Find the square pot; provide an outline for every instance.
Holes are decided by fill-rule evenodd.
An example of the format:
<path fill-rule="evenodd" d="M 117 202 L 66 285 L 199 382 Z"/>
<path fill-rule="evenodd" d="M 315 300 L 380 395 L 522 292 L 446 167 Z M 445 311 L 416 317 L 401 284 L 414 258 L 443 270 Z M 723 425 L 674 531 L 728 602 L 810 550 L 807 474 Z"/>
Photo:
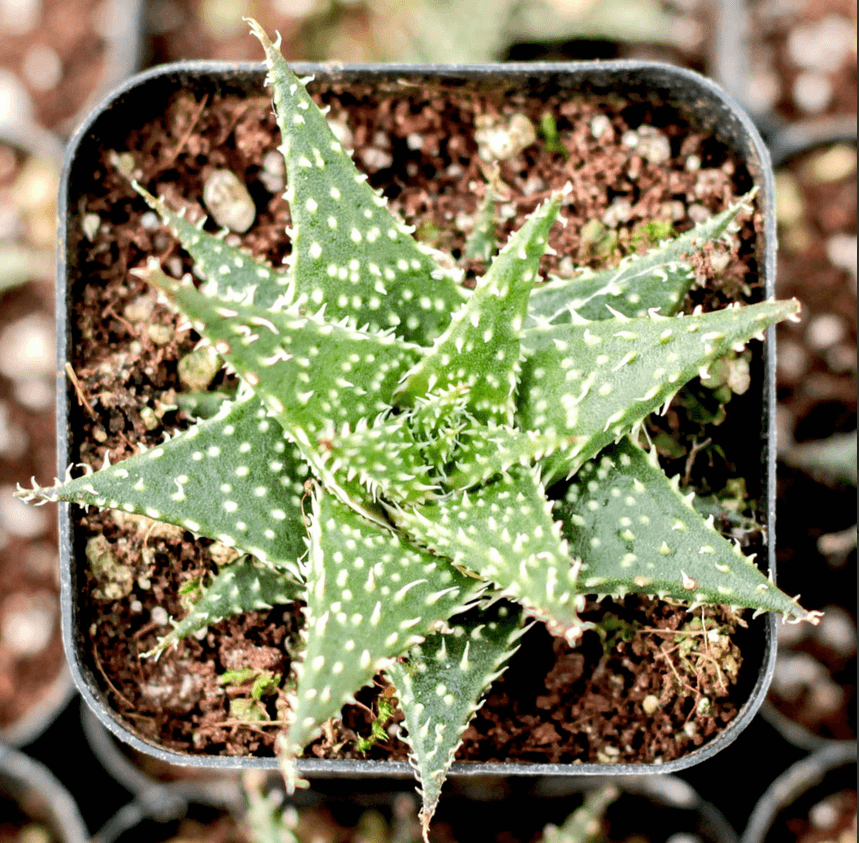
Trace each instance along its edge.
<path fill-rule="evenodd" d="M 747 172 L 748 187 L 757 186 L 765 221 L 757 236 L 755 260 L 764 297 L 772 297 L 775 249 L 772 175 L 766 150 L 749 119 L 718 87 L 694 73 L 657 63 L 621 62 L 485 66 L 297 66 L 296 71 L 316 76 L 310 91 L 340 90 L 347 97 L 370 86 L 389 104 L 396 93 L 417 88 L 471 97 L 494 96 L 500 103 L 514 95 L 538 102 L 584 96 L 629 104 L 630 109 L 666 109 L 725 146 Z M 61 189 L 61 227 L 58 282 L 58 369 L 64 379 L 58 401 L 60 471 L 78 458 L 77 421 L 87 409 L 78 398 L 64 361 L 73 360 L 79 334 L 71 322 L 75 301 L 86 295 L 94 302 L 97 290 L 85 287 L 87 230 L 94 209 L 87 206 L 86 191 L 93 178 L 107 178 L 102 152 L 128 149 L 128 135 L 162 113 L 165 104 L 178 90 L 204 106 L 188 114 L 188 138 L 207 101 L 220 96 L 264 97 L 262 68 L 258 65 L 232 65 L 191 62 L 164 66 L 140 75 L 114 92 L 82 126 L 70 144 Z M 163 749 L 138 735 L 110 707 L 106 681 L 99 681 L 98 668 L 85 653 L 86 634 L 81 628 L 81 592 L 87 565 L 82 532 L 66 505 L 60 515 L 64 634 L 68 654 L 80 693 L 110 730 L 137 749 L 176 764 L 202 765 L 215 768 L 274 768 L 276 758 L 189 755 Z M 705 760 L 733 741 L 749 723 L 766 695 L 775 657 L 775 617 L 754 619 L 744 645 L 748 693 L 735 718 L 715 738 L 678 758 L 661 764 L 605 763 L 550 764 L 540 763 L 456 763 L 451 775 L 581 775 L 677 771 Z M 763 532 L 771 544 L 759 555 L 773 571 L 772 541 L 774 533 L 772 418 L 774 372 L 773 334 L 769 331 L 765 358 L 755 360 L 754 395 L 760 399 L 760 462 L 753 467 L 749 480 L 760 493 Z M 307 776 L 412 776 L 409 764 L 398 761 L 301 759 L 298 771 Z M 161 149 L 171 163 L 176 156 Z"/>

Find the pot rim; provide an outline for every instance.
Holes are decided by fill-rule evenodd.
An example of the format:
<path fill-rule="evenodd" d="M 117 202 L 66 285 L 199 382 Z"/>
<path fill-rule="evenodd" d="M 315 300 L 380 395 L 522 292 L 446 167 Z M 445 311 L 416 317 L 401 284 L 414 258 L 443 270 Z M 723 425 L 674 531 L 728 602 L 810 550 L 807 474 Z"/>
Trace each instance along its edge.
<path fill-rule="evenodd" d="M 824 782 L 826 775 L 830 772 L 857 763 L 857 741 L 839 741 L 815 751 L 793 764 L 773 781 L 755 806 L 741 838 L 741 843 L 763 843 L 780 811 L 790 806 L 796 799 Z"/>
<path fill-rule="evenodd" d="M 77 804 L 69 791 L 44 764 L 18 750 L 0 743 L 0 780 L 9 782 L 22 794 L 27 791 L 34 792 L 41 798 L 40 807 L 45 808 L 39 815 L 29 814 L 31 818 L 49 824 L 52 831 L 62 843 L 86 843 L 89 839 L 89 834 L 82 818 Z M 12 799 L 16 799 L 19 794 L 6 792 Z"/>
<path fill-rule="evenodd" d="M 652 92 L 651 101 L 666 102 L 704 119 L 698 119 L 741 158 L 759 190 L 764 223 L 758 258 L 766 299 L 774 295 L 776 235 L 775 230 L 774 180 L 769 152 L 751 118 L 734 98 L 709 79 L 693 71 L 660 62 L 619 60 L 604 61 L 466 64 L 392 64 L 290 63 L 298 75 L 311 74 L 330 85 L 367 80 L 399 87 L 407 76 L 413 83 L 490 84 L 500 81 L 525 82 L 533 89 L 562 84 L 567 92 L 613 90 L 612 85 L 634 82 L 637 87 L 628 90 Z M 60 186 L 57 289 L 57 334 L 58 376 L 57 407 L 59 476 L 64 475 L 71 436 L 66 426 L 72 390 L 63 368 L 70 346 L 67 306 L 69 299 L 67 240 L 70 218 L 76 211 L 70 193 L 75 159 L 108 109 L 125 107 L 136 90 L 150 83 L 166 84 L 172 79 L 188 87 L 196 76 L 214 75 L 216 88 L 256 85 L 261 91 L 265 70 L 263 63 L 202 61 L 168 63 L 143 72 L 117 86 L 81 124 L 67 146 Z M 708 759 L 732 743 L 751 722 L 763 702 L 773 674 L 776 652 L 776 616 L 768 615 L 760 622 L 766 640 L 756 685 L 734 719 L 713 739 L 679 758 L 660 764 L 454 762 L 449 771 L 449 776 L 542 776 L 649 775 L 681 771 Z M 76 607 L 73 574 L 72 522 L 69 503 L 59 507 L 63 637 L 74 678 L 84 700 L 112 733 L 136 749 L 172 764 L 223 769 L 276 769 L 277 758 L 189 755 L 167 750 L 132 733 L 107 706 L 76 645 L 75 631 Z M 761 474 L 767 569 L 775 579 L 775 331 L 769 327 L 763 351 Z M 413 778 L 413 769 L 404 761 L 301 759 L 296 764 L 299 774 L 314 777 L 378 777 Z"/>
<path fill-rule="evenodd" d="M 710 843 L 740 843 L 737 834 L 719 810 L 700 796 L 694 788 L 678 776 L 667 774 L 657 779 L 649 776 L 631 776 L 618 783 L 612 778 L 547 780 L 519 793 L 498 794 L 497 799 L 477 799 L 482 804 L 511 801 L 538 808 L 559 804 L 564 800 L 594 791 L 603 786 L 616 784 L 620 791 L 620 795 L 645 798 L 661 808 L 679 812 L 695 812 L 701 825 L 699 829 Z M 92 843 L 114 843 L 143 820 L 155 818 L 162 821 L 184 818 L 189 805 L 196 804 L 222 811 L 238 820 L 246 815 L 246 805 L 241 784 L 237 776 L 231 790 L 220 796 L 193 784 L 178 782 L 157 785 L 137 794 L 106 821 L 93 838 Z M 284 803 L 300 810 L 315 806 L 345 803 L 366 809 L 393 805 L 395 799 L 405 794 L 414 797 L 414 792 L 395 789 L 361 794 L 360 802 L 350 793 L 319 793 L 312 791 L 298 791 L 291 796 L 284 796 Z M 448 794 L 447 803 L 456 806 L 475 805 L 474 795 L 467 793 Z M 279 777 L 272 788 L 282 794 L 283 784 Z M 268 793 L 271 778 L 267 778 L 265 789 Z"/>

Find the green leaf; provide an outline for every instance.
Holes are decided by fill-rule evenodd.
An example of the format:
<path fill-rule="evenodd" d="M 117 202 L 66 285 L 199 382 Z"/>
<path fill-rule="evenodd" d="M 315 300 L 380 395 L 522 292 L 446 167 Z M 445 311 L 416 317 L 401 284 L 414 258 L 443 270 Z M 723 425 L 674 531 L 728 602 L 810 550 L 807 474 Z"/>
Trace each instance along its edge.
<path fill-rule="evenodd" d="M 426 465 L 430 467 L 435 476 L 442 477 L 446 475 L 447 467 L 459 446 L 458 437 L 470 420 L 466 412 L 469 390 L 463 385 L 459 385 L 416 399 L 415 405 L 406 413 L 412 433 Z"/>
<path fill-rule="evenodd" d="M 571 483 L 565 500 L 556 507 L 572 554 L 582 559 L 579 587 L 584 592 L 621 595 L 633 591 L 678 599 L 691 604 L 723 604 L 783 613 L 786 618 L 814 620 L 813 614 L 805 611 L 776 587 L 741 550 L 722 537 L 714 528 L 712 516 L 705 521 L 694 509 L 692 493 L 684 497 L 658 466 L 654 465 L 643 451 L 626 438 L 581 468 Z"/>
<path fill-rule="evenodd" d="M 334 135 L 325 118 L 258 23 L 250 22 L 251 28 L 265 50 L 276 115 L 281 132 L 288 187 L 285 196 L 289 203 L 293 226 L 291 263 L 298 300 L 316 308 L 326 301 L 329 317 L 335 320 L 346 316 L 375 331 L 393 328 L 400 337 L 425 344 L 439 335 L 466 296 L 456 283 L 412 237 L 410 231 L 386 209 L 386 201 L 371 188 Z"/>
<path fill-rule="evenodd" d="M 562 826 L 549 825 L 544 828 L 543 843 L 595 843 L 604 839 L 604 829 L 603 822 L 607 808 L 619 798 L 621 792 L 614 785 L 605 785 L 586 795 L 584 803 L 569 816 Z"/>
<path fill-rule="evenodd" d="M 479 422 L 512 423 L 520 353 L 519 340 L 527 311 L 529 294 L 538 274 L 540 260 L 547 248 L 549 230 L 555 219 L 560 205 L 560 194 L 543 204 L 508 241 L 468 301 L 454 316 L 448 328 L 431 349 L 406 376 L 398 395 L 402 402 L 409 404 L 433 391 L 443 390 L 460 384 L 468 389 L 467 408 Z"/>
<path fill-rule="evenodd" d="M 196 224 L 191 223 L 181 214 L 170 209 L 163 200 L 154 196 L 134 179 L 130 177 L 129 182 L 135 190 L 159 215 L 194 261 L 194 273 L 209 284 L 213 295 L 226 301 L 243 300 L 252 292 L 254 302 L 260 307 L 268 309 L 281 297 L 288 303 L 293 297 L 290 273 L 276 270 L 263 260 L 256 258 L 244 249 L 227 244 L 223 236 L 211 234 L 202 229 L 205 219 Z"/>
<path fill-rule="evenodd" d="M 487 186 L 486 192 L 475 219 L 474 227 L 466 240 L 464 248 L 464 257 L 489 263 L 497 248 L 496 228 L 495 192 L 491 184 Z"/>
<path fill-rule="evenodd" d="M 571 280 L 553 276 L 548 283 L 534 289 L 530 303 L 531 327 L 540 317 L 556 324 L 571 322 L 573 312 L 586 319 L 600 320 L 613 318 L 612 310 L 629 317 L 642 317 L 651 309 L 658 308 L 663 316 L 672 315 L 678 309 L 695 277 L 694 267 L 686 256 L 702 251 L 707 244 L 730 236 L 738 230 L 735 220 L 741 212 L 751 212 L 754 190 L 722 212 L 697 225 L 689 231 L 642 254 L 631 255 L 623 259 L 618 267 L 596 272 L 585 270 Z"/>
<path fill-rule="evenodd" d="M 423 804 L 420 815 L 424 840 L 428 840 L 429 825 L 438 803 L 443 783 L 465 730 L 481 704 L 481 698 L 488 688 L 503 672 L 503 665 L 518 648 L 518 641 L 523 633 L 521 611 L 511 611 L 507 605 L 496 605 L 494 609 L 481 610 L 479 620 L 471 618 L 469 623 L 456 623 L 451 633 L 435 633 L 411 650 L 405 660 L 391 665 L 387 672 L 396 689 L 408 732 L 403 737 L 411 748 L 410 761 L 420 782 Z"/>
<path fill-rule="evenodd" d="M 419 543 L 452 559 L 455 565 L 497 584 L 501 594 L 521 603 L 532 616 L 547 623 L 549 630 L 573 643 L 585 628 L 576 611 L 584 605 L 576 589 L 577 569 L 560 534 L 560 527 L 553 522 L 545 491 L 532 470 L 517 467 L 507 475 L 472 493 L 455 494 L 412 509 L 389 508 L 392 520 Z"/>
<path fill-rule="evenodd" d="M 354 698 L 353 694 L 433 629 L 474 601 L 484 586 L 473 578 L 465 577 L 446 560 L 408 544 L 399 534 L 378 527 L 322 491 L 315 495 L 311 523 L 305 634 L 306 648 L 301 663 L 296 664 L 297 685 L 291 707 L 292 721 L 287 733 L 280 739 L 281 763 L 288 782 L 293 779 L 292 761 L 320 731 L 323 723 Z"/>
<path fill-rule="evenodd" d="M 588 322 L 531 329 L 523 337 L 524 362 L 519 393 L 519 427 L 572 436 L 575 443 L 542 464 L 543 477 L 547 485 L 565 475 L 570 477 L 583 463 L 628 432 L 648 414 L 671 399 L 678 389 L 713 362 L 764 331 L 767 326 L 798 313 L 799 304 L 795 300 L 726 308 L 722 311 L 668 319 L 663 317 Z"/>
<path fill-rule="evenodd" d="M 429 497 L 437 488 L 423 459 L 423 453 L 411 430 L 408 414 L 401 414 L 389 419 L 378 418 L 372 425 L 362 419 L 353 431 L 347 426 L 327 439 L 321 457 L 327 470 L 339 479 L 344 474 L 347 482 L 356 476 L 374 497 L 380 497 L 405 504 L 417 503 Z"/>
<path fill-rule="evenodd" d="M 447 477 L 447 484 L 454 489 L 463 490 L 487 481 L 515 466 L 525 467 L 539 462 L 560 449 L 571 444 L 571 437 L 554 433 L 544 434 L 529 430 L 523 431 L 508 427 L 492 425 L 484 426 L 475 424 L 459 432 L 459 447 L 456 454 L 457 461 Z"/>
<path fill-rule="evenodd" d="M 342 324 L 329 324 L 320 313 L 307 317 L 297 308 L 276 312 L 237 302 L 224 303 L 197 290 L 189 281 L 170 278 L 155 264 L 134 272 L 166 292 L 194 326 L 236 370 L 245 383 L 264 401 L 270 413 L 322 481 L 344 501 L 373 518 L 373 507 L 363 499 L 370 497 L 359 485 L 346 483 L 326 468 L 323 453 L 339 425 L 386 412 L 397 383 L 423 350 L 396 338 L 392 333 L 367 333 Z"/>
<path fill-rule="evenodd" d="M 252 397 L 224 406 L 214 418 L 198 424 L 161 445 L 131 457 L 117 464 L 49 488 L 37 487 L 19 494 L 47 500 L 59 500 L 140 514 L 185 528 L 196 534 L 215 539 L 278 567 L 285 567 L 298 577 L 298 559 L 304 554 L 306 531 L 302 518 L 301 500 L 307 469 L 258 401 Z"/>
<path fill-rule="evenodd" d="M 192 391 L 190 392 L 179 392 L 176 396 L 176 404 L 188 417 L 196 419 L 209 419 L 216 415 L 226 403 L 236 399 L 236 391 Z"/>
<path fill-rule="evenodd" d="M 259 564 L 248 556 L 226 566 L 217 573 L 192 608 L 167 636 L 160 639 L 156 647 L 145 653 L 142 657 L 156 657 L 180 640 L 222 620 L 235 615 L 286 604 L 303 599 L 305 587 L 297 582 L 285 571 Z"/>
<path fill-rule="evenodd" d="M 321 314 L 307 315 L 297 308 L 278 312 L 267 311 L 254 305 L 235 302 L 225 303 L 197 289 L 187 280 L 179 281 L 168 276 L 157 265 L 151 264 L 145 269 L 135 270 L 135 274 L 166 292 L 200 334 L 207 339 L 265 404 L 290 437 L 300 444 L 307 444 L 319 433 L 335 425 L 373 416 L 388 409 L 394 389 L 403 374 L 421 355 L 423 349 L 399 340 L 391 334 L 368 333 L 343 324 L 328 323 Z"/>

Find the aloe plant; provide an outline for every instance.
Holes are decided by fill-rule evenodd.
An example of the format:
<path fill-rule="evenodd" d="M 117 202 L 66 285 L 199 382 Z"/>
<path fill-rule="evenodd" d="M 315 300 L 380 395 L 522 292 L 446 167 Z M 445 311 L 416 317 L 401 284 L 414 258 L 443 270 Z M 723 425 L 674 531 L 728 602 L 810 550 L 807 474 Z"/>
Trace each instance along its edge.
<path fill-rule="evenodd" d="M 134 272 L 164 293 L 242 382 L 214 416 L 116 465 L 18 493 L 29 500 L 65 501 L 144 514 L 237 548 L 244 556 L 216 574 L 189 615 L 149 655 L 153 657 L 189 633 L 235 613 L 299 600 L 306 621 L 294 668 L 289 724 L 277 738 L 280 763 L 289 787 L 299 784 L 295 761 L 327 722 L 382 670 L 395 685 L 425 802 L 422 816 L 426 830 L 463 731 L 489 684 L 503 668 L 527 625 L 540 622 L 574 645 L 585 626 L 579 616 L 586 594 L 649 593 L 689 604 L 721 603 L 815 621 L 697 512 L 638 440 L 642 422 L 709 365 L 799 310 L 796 301 L 768 302 L 685 316 L 678 313 L 693 276 L 687 253 L 734 231 L 736 216 L 755 202 L 751 194 L 689 233 L 605 272 L 541 284 L 538 267 L 564 196 L 559 191 L 536 210 L 498 253 L 472 293 L 392 214 L 340 146 L 321 112 L 260 27 L 250 24 L 265 50 L 288 182 L 291 253 L 284 268 L 274 268 L 184 219 L 127 174 L 133 187 L 160 215 L 192 257 L 203 285 L 168 277 L 154 258 Z"/>

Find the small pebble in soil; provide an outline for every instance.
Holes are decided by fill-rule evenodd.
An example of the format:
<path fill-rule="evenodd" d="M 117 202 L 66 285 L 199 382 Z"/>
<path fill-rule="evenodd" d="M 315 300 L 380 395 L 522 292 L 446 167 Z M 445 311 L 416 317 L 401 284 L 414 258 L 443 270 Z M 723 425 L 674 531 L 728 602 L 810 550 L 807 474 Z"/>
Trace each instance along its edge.
<path fill-rule="evenodd" d="M 156 323 L 147 325 L 146 330 L 147 335 L 152 342 L 156 345 L 162 346 L 168 344 L 174 336 L 173 330 L 167 325 Z"/>
<path fill-rule="evenodd" d="M 153 297 L 149 295 L 141 295 L 130 302 L 123 310 L 123 315 L 126 320 L 132 323 L 143 323 L 148 321 L 154 308 L 155 303 Z"/>
<path fill-rule="evenodd" d="M 98 581 L 98 586 L 92 589 L 91 593 L 96 600 L 113 601 L 119 600 L 129 595 L 134 585 L 134 573 L 131 568 L 122 564 L 115 556 L 109 541 L 101 534 L 88 539 L 85 549 L 85 555 L 90 565 L 90 569 L 93 575 Z"/>
<path fill-rule="evenodd" d="M 98 233 L 101 223 L 101 219 L 99 215 L 94 213 L 87 213 L 83 216 L 81 224 L 84 236 L 90 241 L 94 241 Z"/>
<path fill-rule="evenodd" d="M 603 137 L 603 135 L 611 129 L 611 121 L 607 115 L 596 115 L 591 121 L 590 127 L 592 136 L 598 140 Z"/>
<path fill-rule="evenodd" d="M 148 231 L 154 231 L 160 227 L 160 219 L 155 212 L 150 211 L 143 214 L 140 218 L 140 224 L 142 228 Z"/>
<path fill-rule="evenodd" d="M 625 134 L 623 140 L 624 144 L 632 147 L 636 153 L 652 164 L 664 163 L 672 157 L 670 142 L 667 136 L 654 127 L 645 125 L 640 127 L 636 132 L 629 132 Z M 627 135 L 634 137 L 634 142 L 627 142 Z"/>
<path fill-rule="evenodd" d="M 183 384 L 191 390 L 203 390 L 207 388 L 221 367 L 221 361 L 213 346 L 204 346 L 193 351 L 181 358 L 178 364 L 178 371 L 179 377 Z"/>
<path fill-rule="evenodd" d="M 41 377 L 53 377 L 55 348 L 55 338 L 53 320 L 42 314 L 31 314 L 20 319 L 6 327 L 0 335 L 0 373 L 13 380 L 18 381 Z"/>
<path fill-rule="evenodd" d="M 213 171 L 206 181 L 203 188 L 203 202 L 216 222 L 221 226 L 237 233 L 244 233 L 250 228 L 256 218 L 256 207 L 246 187 L 232 171 L 224 169 L 218 169 Z"/>
<path fill-rule="evenodd" d="M 9 485 L 5 485 L 0 488 L 0 528 L 9 534 L 26 538 L 35 538 L 46 534 L 50 525 L 49 515 L 41 509 L 36 509 L 29 506 L 19 499 L 14 497 L 15 487 Z"/>
<path fill-rule="evenodd" d="M 285 184 L 285 163 L 282 154 L 276 150 L 269 150 L 263 157 L 261 161 L 261 171 L 259 175 L 259 179 L 267 190 L 273 194 L 277 194 L 284 190 Z"/>
<path fill-rule="evenodd" d="M 602 217 L 602 223 L 611 228 L 616 228 L 627 221 L 632 216 L 632 205 L 629 199 L 625 197 L 617 197 L 607 209 Z"/>
<path fill-rule="evenodd" d="M 701 164 L 702 164 L 700 156 L 692 154 L 687 157 L 684 163 L 684 169 L 688 172 L 698 172 L 701 168 Z"/>
<path fill-rule="evenodd" d="M 157 665 L 152 680 L 140 684 L 140 693 L 146 704 L 162 707 L 166 710 L 181 713 L 188 713 L 200 700 L 204 679 L 193 669 L 195 665 L 179 662 L 163 662 Z"/>
<path fill-rule="evenodd" d="M 659 700 L 655 695 L 651 694 L 645 697 L 642 701 L 642 707 L 646 715 L 651 716 L 659 709 Z"/>
<path fill-rule="evenodd" d="M 169 621 L 169 616 L 167 610 L 161 606 L 155 606 L 151 612 L 151 621 L 156 624 L 161 625 L 166 625 Z"/>
<path fill-rule="evenodd" d="M 381 170 L 389 168 L 393 165 L 393 156 L 389 151 L 375 147 L 369 147 L 361 150 L 360 155 L 361 159 L 366 166 L 373 170 Z"/>
<path fill-rule="evenodd" d="M 56 598 L 52 594 L 45 592 L 29 593 L 19 592 L 12 594 L 4 600 L 0 612 L 0 639 L 9 651 L 19 658 L 31 658 L 42 652 L 49 643 L 56 627 L 58 608 Z"/>
<path fill-rule="evenodd" d="M 474 138 L 478 145 L 478 154 L 484 161 L 505 160 L 511 158 L 536 142 L 537 138 L 536 129 L 527 116 L 518 113 L 508 116 L 479 115 L 475 120 L 476 130 Z"/>

